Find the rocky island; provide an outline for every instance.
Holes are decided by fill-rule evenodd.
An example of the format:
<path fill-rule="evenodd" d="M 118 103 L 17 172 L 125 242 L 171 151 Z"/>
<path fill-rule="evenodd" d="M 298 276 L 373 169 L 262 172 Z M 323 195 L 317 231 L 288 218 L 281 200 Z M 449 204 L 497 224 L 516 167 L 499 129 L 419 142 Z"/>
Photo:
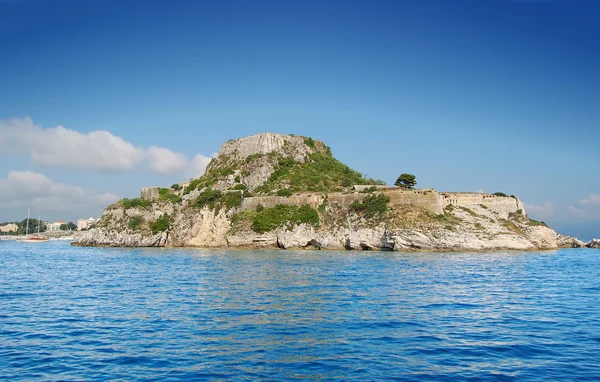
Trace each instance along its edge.
<path fill-rule="evenodd" d="M 415 189 L 385 186 L 382 182 L 366 178 L 334 158 L 329 147 L 322 142 L 301 136 L 265 133 L 225 142 L 200 178 L 166 188 L 152 187 L 142 189 L 140 198 L 124 199 L 107 207 L 97 225 L 74 240 L 72 245 L 93 246 L 132 246 L 139 247 L 166 246 L 280 248 L 284 249 L 301 248 L 411 251 L 416 250 L 439 251 L 514 249 L 529 250 L 584 246 L 576 239 L 559 235 L 545 224 L 529 218 L 521 201 L 515 196 L 459 192 L 439 192 L 433 189 Z"/>

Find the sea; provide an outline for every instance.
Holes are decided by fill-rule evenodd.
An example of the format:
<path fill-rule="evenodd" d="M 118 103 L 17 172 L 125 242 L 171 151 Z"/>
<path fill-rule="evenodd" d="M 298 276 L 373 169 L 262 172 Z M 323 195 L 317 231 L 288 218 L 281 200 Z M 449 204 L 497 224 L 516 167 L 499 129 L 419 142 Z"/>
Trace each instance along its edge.
<path fill-rule="evenodd" d="M 3 240 L 0 244 L 0 380 L 21 381 L 141 380 L 145 381 L 220 380 L 282 381 L 286 380 L 433 381 L 567 381 L 600 380 L 600 249 L 566 249 L 538 252 L 507 251 L 474 253 L 398 253 L 394 252 L 185 249 L 72 248 L 68 242 L 24 243 Z"/>

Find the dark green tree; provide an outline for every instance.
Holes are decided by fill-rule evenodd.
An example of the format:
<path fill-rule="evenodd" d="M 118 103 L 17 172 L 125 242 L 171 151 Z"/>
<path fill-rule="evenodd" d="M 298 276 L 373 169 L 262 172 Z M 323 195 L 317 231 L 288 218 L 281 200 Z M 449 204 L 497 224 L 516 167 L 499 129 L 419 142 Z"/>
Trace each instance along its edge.
<path fill-rule="evenodd" d="M 60 226 L 60 230 L 65 231 L 72 231 L 77 230 L 77 225 L 76 225 L 72 222 L 68 222 L 70 223 L 62 224 Z"/>
<path fill-rule="evenodd" d="M 36 219 L 34 218 L 30 218 L 28 224 L 28 229 L 26 229 L 27 225 L 27 219 L 24 219 L 24 220 L 20 222 L 15 222 L 18 226 L 18 234 L 25 234 L 26 232 L 30 234 L 38 232 L 38 225 L 39 227 L 39 232 L 45 232 L 46 231 L 46 227 L 41 220 Z"/>
<path fill-rule="evenodd" d="M 407 189 L 413 189 L 414 187 L 417 183 L 414 175 L 406 173 L 402 173 L 397 179 L 394 184 L 394 185 Z"/>

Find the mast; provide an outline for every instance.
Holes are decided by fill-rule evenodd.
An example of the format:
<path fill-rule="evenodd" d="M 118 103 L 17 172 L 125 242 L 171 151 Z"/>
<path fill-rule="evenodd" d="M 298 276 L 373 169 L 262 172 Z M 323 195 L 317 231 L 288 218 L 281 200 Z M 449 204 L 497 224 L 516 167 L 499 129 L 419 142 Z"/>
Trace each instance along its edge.
<path fill-rule="evenodd" d="M 40 215 L 38 215 L 38 223 L 37 221 L 38 227 L 38 237 L 40 233 Z"/>
<path fill-rule="evenodd" d="M 30 213 L 30 209 L 28 209 L 28 212 L 26 224 L 26 237 L 28 234 L 28 226 Z"/>

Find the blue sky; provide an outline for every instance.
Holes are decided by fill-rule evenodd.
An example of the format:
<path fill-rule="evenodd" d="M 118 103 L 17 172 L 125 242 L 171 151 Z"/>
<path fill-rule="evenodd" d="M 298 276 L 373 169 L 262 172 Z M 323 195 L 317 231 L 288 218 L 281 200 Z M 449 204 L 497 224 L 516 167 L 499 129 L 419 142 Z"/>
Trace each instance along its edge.
<path fill-rule="evenodd" d="M 100 214 L 104 205 L 116 198 L 137 196 L 142 186 L 171 184 L 197 174 L 225 140 L 267 131 L 305 135 L 325 141 L 340 160 L 369 176 L 392 183 L 401 172 L 415 173 L 419 187 L 431 187 L 443 191 L 499 191 L 520 196 L 532 217 L 544 220 L 560 231 L 585 237 L 600 236 L 600 180 L 598 176 L 600 128 L 600 25 L 597 21 L 600 5 L 593 1 L 178 1 L 103 1 L 0 0 L 0 191 L 9 197 L 0 202 L 0 221 L 22 219 L 28 207 L 45 218 L 69 220 Z"/>

